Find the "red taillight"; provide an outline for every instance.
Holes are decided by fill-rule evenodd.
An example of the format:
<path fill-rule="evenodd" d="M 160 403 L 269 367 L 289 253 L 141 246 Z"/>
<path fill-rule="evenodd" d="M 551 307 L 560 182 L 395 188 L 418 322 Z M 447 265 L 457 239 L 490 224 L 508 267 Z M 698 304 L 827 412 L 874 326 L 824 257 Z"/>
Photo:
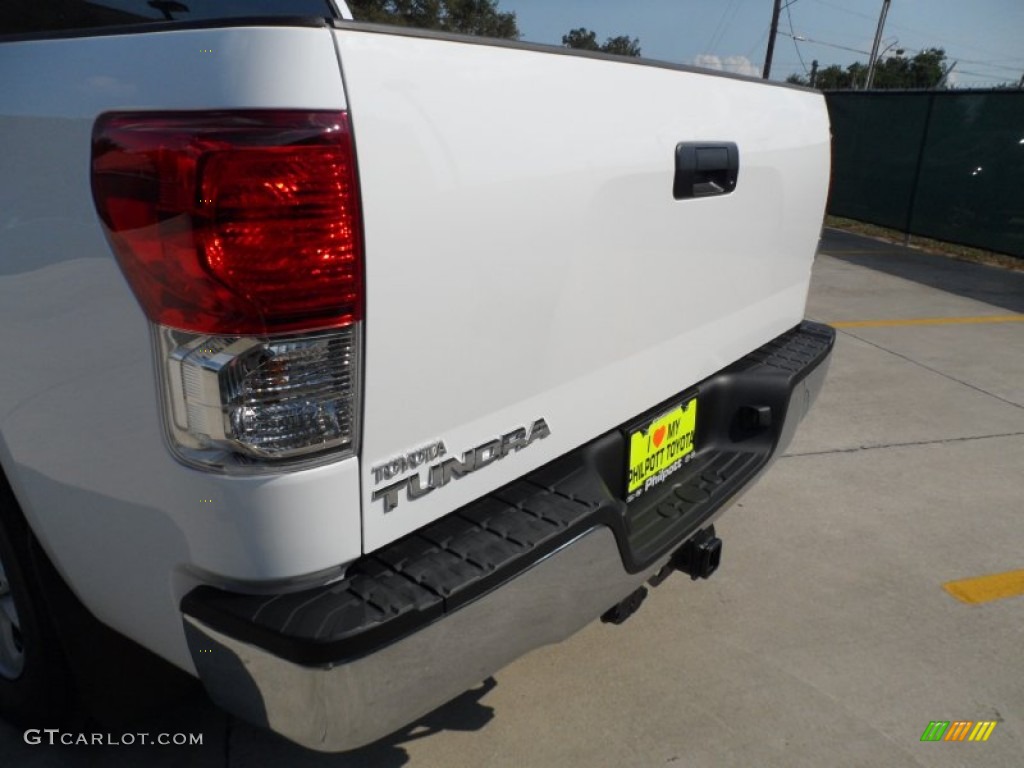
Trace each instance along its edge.
<path fill-rule="evenodd" d="M 121 267 L 147 316 L 161 325 L 196 332 L 225 334 L 263 334 L 343 327 L 361 319 L 363 303 L 361 212 L 354 153 L 347 116 L 345 112 L 281 111 L 167 112 L 112 113 L 99 117 L 93 132 L 92 185 L 95 203 Z"/>

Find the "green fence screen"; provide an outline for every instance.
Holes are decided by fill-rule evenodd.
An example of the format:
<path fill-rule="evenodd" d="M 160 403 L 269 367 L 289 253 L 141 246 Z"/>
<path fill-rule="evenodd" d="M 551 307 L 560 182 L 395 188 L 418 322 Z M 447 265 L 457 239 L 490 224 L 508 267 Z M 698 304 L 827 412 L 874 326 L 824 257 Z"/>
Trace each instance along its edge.
<path fill-rule="evenodd" d="M 1024 257 L 1024 91 L 997 90 L 993 91 L 875 92 L 831 92 L 826 95 L 833 131 L 833 166 L 829 213 L 876 224 L 919 235 Z"/>

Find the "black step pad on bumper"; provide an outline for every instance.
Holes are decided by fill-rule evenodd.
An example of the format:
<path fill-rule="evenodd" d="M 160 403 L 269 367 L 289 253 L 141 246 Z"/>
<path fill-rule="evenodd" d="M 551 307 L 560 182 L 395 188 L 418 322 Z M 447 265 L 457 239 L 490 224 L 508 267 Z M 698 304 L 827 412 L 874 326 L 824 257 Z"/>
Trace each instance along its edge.
<path fill-rule="evenodd" d="M 331 585 L 283 595 L 240 595 L 209 587 L 198 587 L 183 600 L 183 611 L 232 636 L 245 639 L 299 664 L 324 664 L 360 657 L 451 611 L 514 576 L 594 524 L 585 521 L 596 509 L 521 480 L 361 559 L 349 569 L 344 579 Z"/>
<path fill-rule="evenodd" d="M 805 413 L 789 414 L 791 397 L 798 384 L 829 357 L 834 339 L 833 329 L 807 321 L 681 395 L 650 410 L 652 416 L 684 397 L 699 396 L 698 445 L 694 459 L 662 486 L 628 505 L 624 500 L 626 433 L 619 428 L 432 524 L 357 561 L 340 582 L 299 592 L 272 596 L 238 594 L 203 585 L 184 597 L 181 610 L 212 628 L 302 665 L 330 665 L 362 657 L 423 627 L 510 580 L 593 527 L 606 526 L 614 533 L 625 569 L 635 574 L 654 565 L 707 523 L 768 464 L 783 437 Z"/>

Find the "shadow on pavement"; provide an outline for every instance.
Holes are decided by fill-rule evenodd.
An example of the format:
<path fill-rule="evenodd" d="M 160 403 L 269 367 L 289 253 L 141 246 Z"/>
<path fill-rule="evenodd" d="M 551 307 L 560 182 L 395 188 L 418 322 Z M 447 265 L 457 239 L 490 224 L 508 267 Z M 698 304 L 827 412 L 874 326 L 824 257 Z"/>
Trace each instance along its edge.
<path fill-rule="evenodd" d="M 228 768 L 245 768 L 268 765 L 286 765 L 290 768 L 398 768 L 409 763 L 409 755 L 403 747 L 408 743 L 445 731 L 471 732 L 482 729 L 494 716 L 494 709 L 480 702 L 497 684 L 494 678 L 488 678 L 480 686 L 465 693 L 399 731 L 375 743 L 354 751 L 337 754 L 317 753 L 295 745 L 273 733 L 241 723 L 233 722 L 228 735 Z"/>
<path fill-rule="evenodd" d="M 824 229 L 819 251 L 842 261 L 879 271 L 954 294 L 983 302 L 1015 312 L 1024 312 L 1024 273 L 960 261 L 834 229 Z"/>

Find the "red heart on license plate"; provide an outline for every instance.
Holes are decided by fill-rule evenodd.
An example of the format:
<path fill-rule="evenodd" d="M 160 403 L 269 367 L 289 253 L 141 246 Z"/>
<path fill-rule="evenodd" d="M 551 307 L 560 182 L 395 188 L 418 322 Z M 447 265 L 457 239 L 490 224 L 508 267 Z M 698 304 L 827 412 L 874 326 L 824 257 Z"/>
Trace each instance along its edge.
<path fill-rule="evenodd" d="M 653 440 L 655 447 L 660 447 L 660 446 L 664 439 L 668 428 L 664 425 L 654 431 Z"/>

